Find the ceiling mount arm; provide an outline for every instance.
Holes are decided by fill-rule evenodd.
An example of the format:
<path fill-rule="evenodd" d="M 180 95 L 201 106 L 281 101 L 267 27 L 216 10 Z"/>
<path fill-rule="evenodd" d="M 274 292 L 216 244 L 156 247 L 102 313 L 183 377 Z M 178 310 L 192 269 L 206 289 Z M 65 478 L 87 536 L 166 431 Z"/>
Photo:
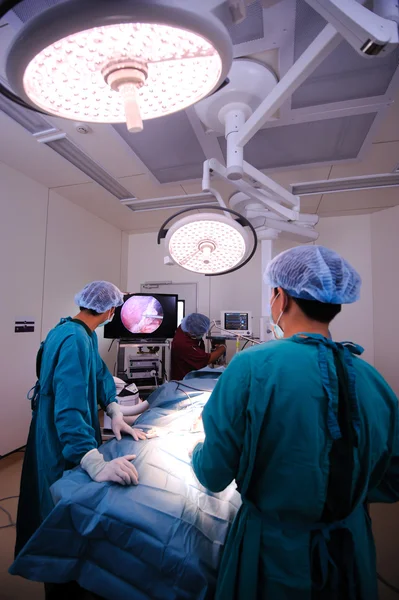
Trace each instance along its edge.
<path fill-rule="evenodd" d="M 398 4 L 388 0 L 379 0 L 373 4 L 378 10 L 378 15 L 355 0 L 305 0 L 310 6 L 329 22 L 358 53 L 364 56 L 372 57 L 383 53 L 387 53 L 393 50 L 399 42 L 398 26 L 399 14 Z"/>
<path fill-rule="evenodd" d="M 253 113 L 240 130 L 236 138 L 235 142 L 238 147 L 244 147 L 248 142 L 264 125 L 293 93 L 322 62 L 339 44 L 342 38 L 332 25 L 327 25 L 292 66 Z"/>
<path fill-rule="evenodd" d="M 228 169 L 214 159 L 207 161 L 208 168 L 213 172 L 217 173 L 221 178 L 227 181 L 238 190 L 247 194 L 252 198 L 263 203 L 273 213 L 287 221 L 291 220 L 295 221 L 298 217 L 299 205 L 298 197 L 292 195 L 289 191 L 284 190 L 284 195 L 288 198 L 292 198 L 291 205 L 295 204 L 295 209 L 288 208 L 279 203 L 278 198 L 279 200 L 278 194 L 274 193 L 278 200 L 275 200 L 268 195 L 268 192 L 261 189 L 257 189 L 250 184 L 243 180 L 237 180 L 233 181 L 228 178 Z M 258 179 L 261 180 L 262 173 L 258 172 L 255 168 L 254 172 L 258 173 Z M 276 189 L 281 187 L 277 184 L 275 184 Z M 265 176 L 267 181 L 270 179 Z M 247 173 L 250 177 L 251 173 Z M 245 169 L 245 162 L 244 165 L 244 173 Z"/>

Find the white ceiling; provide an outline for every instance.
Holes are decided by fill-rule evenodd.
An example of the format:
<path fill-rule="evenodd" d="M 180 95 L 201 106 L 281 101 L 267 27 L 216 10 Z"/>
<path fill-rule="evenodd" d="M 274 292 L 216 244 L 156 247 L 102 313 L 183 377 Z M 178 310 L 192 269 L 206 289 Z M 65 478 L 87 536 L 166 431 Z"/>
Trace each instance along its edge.
<path fill-rule="evenodd" d="M 399 77 L 397 72 L 385 93 L 377 97 L 369 97 L 293 109 L 289 103 L 282 107 L 277 120 L 268 124 L 265 131 L 275 129 L 277 139 L 285 135 L 291 123 L 314 123 L 320 119 L 324 122 L 335 117 L 354 118 L 358 115 L 374 112 L 377 116 L 357 156 L 348 160 L 340 160 L 338 154 L 325 162 L 314 159 L 311 165 L 300 165 L 300 158 L 294 166 L 265 171 L 287 188 L 296 183 L 392 172 L 399 163 Z M 0 110 L 0 160 L 125 231 L 155 231 L 173 211 L 155 211 L 134 213 L 82 171 L 44 144 L 39 143 L 28 131 Z M 86 135 L 78 133 L 73 122 L 47 117 L 48 126 L 65 132 L 68 138 L 133 196 L 139 199 L 146 199 L 201 192 L 200 180 L 185 179 L 161 184 L 150 170 L 114 127 L 105 125 L 90 125 L 92 131 Z M 263 12 L 264 34 L 262 38 L 235 45 L 235 56 L 253 55 L 275 69 L 281 77 L 293 62 L 296 45 L 300 45 L 299 37 L 317 35 L 318 21 L 307 32 L 295 30 L 295 0 L 285 0 Z M 399 204 L 399 188 L 385 189 L 307 196 L 302 199 L 302 210 L 325 216 L 357 214 L 379 210 Z M 216 136 L 206 136 L 199 121 L 195 122 L 195 113 L 191 110 L 187 114 L 196 142 L 208 159 L 221 151 Z M 0 29 L 0 75 L 4 73 L 3 66 L 7 47 L 21 24 L 13 15 L 8 26 Z M 161 119 L 147 126 L 147 130 L 154 130 L 153 143 L 154 158 L 161 164 L 164 156 L 157 155 L 157 138 L 161 146 L 162 131 L 168 124 Z M 232 186 L 218 180 L 215 184 L 227 201 L 233 190 Z M 342 76 L 336 73 L 331 62 L 326 67 L 331 81 L 342 81 Z M 292 138 L 297 152 L 309 142 L 306 138 Z M 266 139 L 251 152 L 266 154 L 269 150 Z M 178 156 L 188 150 L 183 139 L 181 148 L 174 148 L 171 140 L 170 151 Z M 323 79 L 323 72 L 313 78 L 310 89 Z M 343 81 L 351 78 L 347 71 Z M 168 153 L 167 142 L 162 151 Z M 187 164 L 187 173 L 194 167 Z M 179 165 L 184 176 L 183 162 Z M 337 140 L 343 144 L 341 133 Z"/>

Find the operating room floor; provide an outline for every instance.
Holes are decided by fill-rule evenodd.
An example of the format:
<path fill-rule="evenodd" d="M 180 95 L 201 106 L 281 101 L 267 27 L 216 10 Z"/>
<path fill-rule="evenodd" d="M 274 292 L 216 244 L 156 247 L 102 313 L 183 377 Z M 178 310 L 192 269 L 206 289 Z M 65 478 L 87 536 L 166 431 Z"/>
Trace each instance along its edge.
<path fill-rule="evenodd" d="M 8 574 L 8 569 L 13 560 L 13 556 L 15 541 L 15 527 L 1 528 L 9 524 L 9 520 L 6 514 L 0 510 L 0 600 L 44 600 L 44 589 L 43 584 L 36 583 L 25 580 L 19 577 L 15 577 Z M 19 494 L 20 477 L 21 473 L 23 456 L 23 452 L 17 452 L 0 460 L 0 499 L 5 497 L 16 496 Z M 12 500 L 0 501 L 0 505 L 10 513 L 14 523 L 16 518 L 18 498 L 13 498 Z"/>

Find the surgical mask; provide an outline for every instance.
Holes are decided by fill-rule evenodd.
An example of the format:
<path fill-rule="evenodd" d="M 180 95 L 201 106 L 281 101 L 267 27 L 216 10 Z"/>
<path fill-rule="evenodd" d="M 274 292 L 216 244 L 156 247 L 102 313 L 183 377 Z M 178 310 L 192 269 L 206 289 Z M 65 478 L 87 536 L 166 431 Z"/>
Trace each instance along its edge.
<path fill-rule="evenodd" d="M 113 318 L 113 315 L 112 317 L 108 319 L 99 325 L 98 324 L 98 328 L 101 328 L 112 322 Z"/>
<path fill-rule="evenodd" d="M 284 332 L 279 325 L 279 323 L 284 312 L 284 311 L 281 312 L 278 318 L 276 323 L 274 323 L 271 310 L 276 300 L 280 294 L 279 292 L 275 297 L 273 301 L 270 306 L 270 324 L 272 328 L 275 339 L 283 339 L 284 337 Z"/>

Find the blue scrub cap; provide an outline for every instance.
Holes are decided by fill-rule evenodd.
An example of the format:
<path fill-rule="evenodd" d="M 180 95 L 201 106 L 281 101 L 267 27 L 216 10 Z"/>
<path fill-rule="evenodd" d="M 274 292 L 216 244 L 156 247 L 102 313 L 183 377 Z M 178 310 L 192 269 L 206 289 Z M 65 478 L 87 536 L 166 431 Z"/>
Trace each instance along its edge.
<path fill-rule="evenodd" d="M 206 316 L 200 313 L 191 313 L 184 318 L 181 323 L 181 327 L 184 332 L 197 337 L 201 337 L 209 330 L 210 326 L 210 319 Z"/>
<path fill-rule="evenodd" d="M 322 246 L 299 246 L 282 253 L 270 262 L 265 272 L 265 282 L 273 288 L 281 287 L 293 298 L 318 301 L 323 303 L 338 304 L 348 304 L 356 302 L 360 297 L 361 277 L 353 267 L 339 255 L 333 251 Z"/>
<path fill-rule="evenodd" d="M 103 313 L 112 308 L 120 306 L 123 304 L 123 293 L 113 284 L 106 281 L 95 281 L 85 286 L 75 297 L 75 302 L 77 306 L 84 308 L 93 310 L 99 313 Z"/>

